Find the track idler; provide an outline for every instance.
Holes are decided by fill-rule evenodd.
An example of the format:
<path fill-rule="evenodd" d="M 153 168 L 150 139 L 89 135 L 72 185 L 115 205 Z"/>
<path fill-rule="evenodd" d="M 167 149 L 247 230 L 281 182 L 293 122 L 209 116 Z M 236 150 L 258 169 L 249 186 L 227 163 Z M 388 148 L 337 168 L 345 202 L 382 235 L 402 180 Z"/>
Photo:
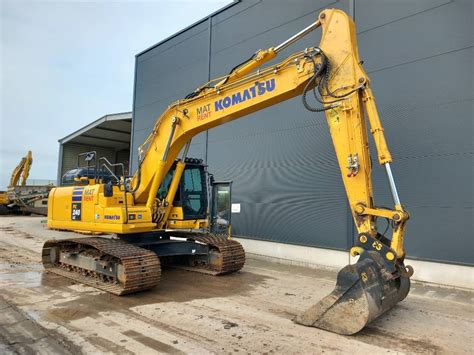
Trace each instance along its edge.
<path fill-rule="evenodd" d="M 296 317 L 295 322 L 300 324 L 319 328 L 343 335 L 351 335 L 360 331 L 369 323 L 404 299 L 407 295 L 410 288 L 409 273 L 402 264 L 387 264 L 379 253 L 375 251 L 363 251 L 355 264 L 346 266 L 338 272 L 336 288 L 327 296 L 301 314 Z"/>

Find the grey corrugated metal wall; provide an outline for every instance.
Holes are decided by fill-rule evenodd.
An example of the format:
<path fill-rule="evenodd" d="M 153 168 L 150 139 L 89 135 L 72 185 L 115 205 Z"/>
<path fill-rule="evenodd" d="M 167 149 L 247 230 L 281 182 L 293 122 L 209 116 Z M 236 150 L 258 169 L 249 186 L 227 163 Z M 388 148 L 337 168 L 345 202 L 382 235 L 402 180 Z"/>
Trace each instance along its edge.
<path fill-rule="evenodd" d="M 409 257 L 473 265 L 473 173 L 472 4 L 467 0 L 452 1 L 440 0 L 394 1 L 382 0 L 324 1 L 296 1 L 242 1 L 137 56 L 134 108 L 133 153 L 151 129 L 156 118 L 172 100 L 182 97 L 209 78 L 226 74 L 234 65 L 246 59 L 258 49 L 275 45 L 312 22 L 321 9 L 333 7 L 341 8 L 353 16 L 357 23 L 360 54 L 370 75 L 390 146 L 395 160 L 393 167 L 403 202 L 411 213 L 406 241 Z M 233 215 L 234 233 L 247 237 L 281 242 L 348 250 L 353 238 L 353 227 L 324 116 L 310 113 L 303 108 L 298 97 L 245 118 L 214 129 L 194 140 L 192 150 L 194 156 L 208 157 L 208 164 L 218 179 L 233 180 L 233 202 L 241 203 L 241 213 Z M 390 195 L 382 169 L 376 169 L 374 179 L 376 202 L 381 205 L 391 205 Z M 319 34 L 314 34 L 286 50 L 279 59 L 300 48 L 319 42 Z M 132 167 L 136 169 L 137 159 L 136 154 L 132 158 Z"/>

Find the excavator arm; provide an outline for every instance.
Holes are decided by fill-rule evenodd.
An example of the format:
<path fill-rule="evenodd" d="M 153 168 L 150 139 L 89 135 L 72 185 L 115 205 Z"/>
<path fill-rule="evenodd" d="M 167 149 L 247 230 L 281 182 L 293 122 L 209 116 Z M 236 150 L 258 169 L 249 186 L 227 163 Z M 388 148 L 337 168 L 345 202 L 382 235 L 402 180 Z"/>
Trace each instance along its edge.
<path fill-rule="evenodd" d="M 25 186 L 27 178 L 28 178 L 30 168 L 32 164 L 32 152 L 28 151 L 27 155 L 21 159 L 20 163 L 16 166 L 12 173 L 9 186 L 12 187 L 16 186 L 20 181 L 20 186 Z"/>

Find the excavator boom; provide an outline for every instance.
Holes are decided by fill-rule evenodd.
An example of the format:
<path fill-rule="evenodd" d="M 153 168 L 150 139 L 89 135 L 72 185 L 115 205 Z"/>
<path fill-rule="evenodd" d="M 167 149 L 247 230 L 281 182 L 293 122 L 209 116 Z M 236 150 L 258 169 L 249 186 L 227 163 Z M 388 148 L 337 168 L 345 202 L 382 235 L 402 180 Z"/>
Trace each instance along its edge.
<path fill-rule="evenodd" d="M 25 157 L 23 157 L 18 165 L 16 166 L 11 175 L 9 187 L 13 187 L 18 185 L 19 182 L 21 186 L 25 186 L 29 173 L 30 168 L 32 164 L 32 152 L 28 151 Z"/>

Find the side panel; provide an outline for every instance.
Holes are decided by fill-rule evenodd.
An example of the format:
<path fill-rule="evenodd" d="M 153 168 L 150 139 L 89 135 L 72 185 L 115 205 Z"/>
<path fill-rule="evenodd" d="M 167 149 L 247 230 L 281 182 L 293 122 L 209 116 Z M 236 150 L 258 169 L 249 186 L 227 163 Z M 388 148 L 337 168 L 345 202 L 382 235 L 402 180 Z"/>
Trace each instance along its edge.
<path fill-rule="evenodd" d="M 357 0 L 355 9 L 360 56 L 371 80 L 380 115 L 394 160 L 392 166 L 402 203 L 410 213 L 405 240 L 408 257 L 465 264 L 474 264 L 472 231 L 473 227 L 473 101 L 474 97 L 472 72 L 474 55 L 473 48 L 473 2 L 465 0 L 404 1 L 402 6 L 396 1 L 382 0 L 376 5 L 371 1 Z M 381 205 L 391 205 L 392 201 L 385 174 L 382 168 L 375 166 L 374 187 L 375 203 Z M 379 225 L 384 231 L 386 221 L 380 220 Z"/>
<path fill-rule="evenodd" d="M 245 237 L 296 244 L 342 249 L 348 248 L 347 201 L 332 143 L 324 114 L 311 113 L 304 108 L 300 96 L 290 100 L 209 131 L 208 165 L 218 180 L 233 180 L 233 203 L 240 203 L 240 212 L 232 215 L 233 233 Z M 348 12 L 348 5 L 329 1 L 311 1 L 285 2 L 264 1 L 254 3 L 250 7 L 246 1 L 218 15 L 213 19 L 212 38 L 211 77 L 225 75 L 235 65 L 247 59 L 258 49 L 277 45 L 315 21 L 321 9 L 339 7 Z M 321 31 L 316 30 L 299 42 L 284 50 L 276 61 L 294 52 L 319 43 Z"/>
<path fill-rule="evenodd" d="M 128 209 L 125 208 L 123 192 L 119 191 L 118 187 L 114 186 L 114 192 L 112 197 L 105 197 L 103 191 L 103 185 L 88 185 L 90 186 L 72 187 L 62 187 L 53 189 L 49 195 L 48 212 L 48 227 L 56 229 L 71 230 L 80 230 L 90 232 L 119 233 L 131 233 L 144 231 L 148 231 L 154 228 L 155 224 L 151 222 L 151 216 L 150 211 L 145 208 L 133 206 L 132 196 L 128 195 Z M 127 223 L 124 222 L 128 219 Z"/>

